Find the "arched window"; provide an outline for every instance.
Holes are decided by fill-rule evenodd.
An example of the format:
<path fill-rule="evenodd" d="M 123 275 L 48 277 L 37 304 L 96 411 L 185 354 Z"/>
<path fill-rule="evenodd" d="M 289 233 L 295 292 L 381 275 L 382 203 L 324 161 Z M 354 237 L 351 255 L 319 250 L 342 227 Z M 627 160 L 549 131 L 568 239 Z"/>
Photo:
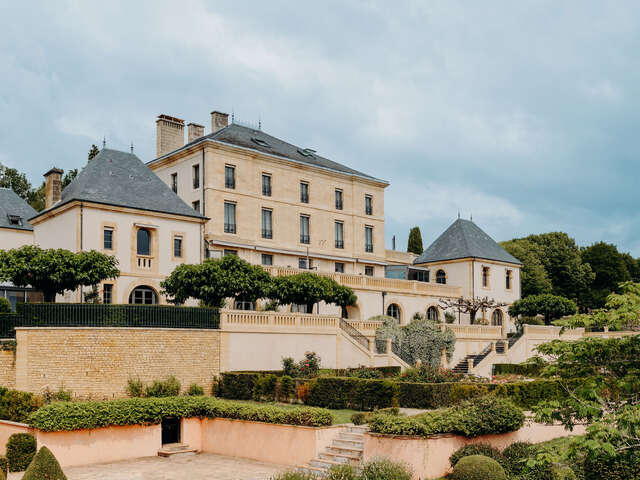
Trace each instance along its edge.
<path fill-rule="evenodd" d="M 441 269 L 436 272 L 436 283 L 441 284 L 446 284 L 446 272 L 445 274 L 444 270 Z"/>
<path fill-rule="evenodd" d="M 139 286 L 134 289 L 131 293 L 129 297 L 129 304 L 144 304 L 149 305 L 158 303 L 158 298 L 157 294 L 153 288 L 146 286 Z"/>
<path fill-rule="evenodd" d="M 399 324 L 401 320 L 401 314 L 399 306 L 396 304 L 392 303 L 387 307 L 387 311 L 386 312 L 387 316 L 393 317 Z"/>
<path fill-rule="evenodd" d="M 430 306 L 427 310 L 427 319 L 435 322 L 439 321 L 439 313 L 437 308 L 433 306 Z"/>
<path fill-rule="evenodd" d="M 137 232 L 137 255 L 150 255 L 150 243 L 151 235 L 148 229 L 139 228 Z"/>
<path fill-rule="evenodd" d="M 501 326 L 503 322 L 503 315 L 501 311 L 502 310 L 497 309 L 493 311 L 492 318 L 492 325 L 495 326 Z"/>
<path fill-rule="evenodd" d="M 490 287 L 489 286 L 489 267 L 483 266 L 482 269 L 482 286 L 486 288 Z"/>

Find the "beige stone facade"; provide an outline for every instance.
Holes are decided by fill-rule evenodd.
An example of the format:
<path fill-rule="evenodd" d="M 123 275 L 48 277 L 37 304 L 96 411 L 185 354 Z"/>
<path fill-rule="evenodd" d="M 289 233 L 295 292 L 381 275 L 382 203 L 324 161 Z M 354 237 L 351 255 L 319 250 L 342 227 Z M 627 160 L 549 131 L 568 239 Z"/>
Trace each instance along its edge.
<path fill-rule="evenodd" d="M 210 393 L 213 379 L 219 373 L 220 357 L 220 332 L 216 330 L 110 328 L 18 328 L 15 374 L 15 387 L 22 391 L 41 392 L 47 388 L 54 391 L 63 388 L 71 390 L 75 396 L 99 398 L 125 397 L 129 378 L 139 379 L 147 383 L 174 375 L 186 390 L 191 383 L 196 383 Z"/>
<path fill-rule="evenodd" d="M 0 386 L 7 388 L 15 388 L 15 372 L 16 352 L 8 350 L 0 350 Z"/>

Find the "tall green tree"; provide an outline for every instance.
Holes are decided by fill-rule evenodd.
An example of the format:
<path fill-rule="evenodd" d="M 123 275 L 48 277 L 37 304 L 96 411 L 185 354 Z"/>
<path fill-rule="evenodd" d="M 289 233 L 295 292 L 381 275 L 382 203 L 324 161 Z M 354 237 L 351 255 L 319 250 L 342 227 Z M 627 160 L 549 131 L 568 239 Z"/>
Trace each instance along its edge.
<path fill-rule="evenodd" d="M 329 304 L 334 304 L 342 307 L 346 307 L 355 304 L 356 298 L 352 290 L 348 287 L 342 286 L 332 279 L 308 272 L 298 274 L 273 278 L 272 283 L 272 291 L 270 297 L 278 301 L 282 304 L 290 304 L 305 305 L 307 312 L 312 313 L 314 305 L 322 301 Z"/>
<path fill-rule="evenodd" d="M 4 166 L 0 163 L 0 187 L 12 189 L 17 195 L 26 200 L 28 199 L 29 192 L 31 191 L 31 184 L 24 173 L 19 172 L 17 169 Z"/>
<path fill-rule="evenodd" d="M 527 239 L 522 238 L 501 242 L 500 245 L 508 252 L 522 262 L 521 277 L 521 295 L 523 298 L 532 295 L 551 293 L 553 286 L 551 281 L 540 258 L 545 254 L 543 248 L 539 245 Z"/>
<path fill-rule="evenodd" d="M 211 307 L 223 307 L 226 298 L 233 298 L 238 301 L 253 302 L 261 298 L 267 298 L 271 290 L 271 276 L 259 266 L 252 265 L 235 255 L 227 255 L 220 259 L 209 259 L 198 265 L 184 264 L 177 267 L 161 284 L 164 293 L 169 297 L 171 302 L 181 304 L 190 298 L 196 299 Z"/>
<path fill-rule="evenodd" d="M 550 325 L 553 320 L 559 319 L 565 316 L 575 314 L 577 310 L 575 302 L 566 298 L 549 294 L 542 294 L 540 295 L 533 295 L 516 301 L 509 307 L 508 312 L 511 317 L 526 316 L 532 316 L 543 315 L 546 325 Z"/>
<path fill-rule="evenodd" d="M 36 246 L 28 245 L 19 248 L 6 251 L 0 249 L 0 280 L 8 281 L 19 287 L 30 286 L 43 292 L 45 302 L 55 302 L 56 294 L 61 294 L 68 290 L 74 290 L 81 286 L 90 286 L 98 284 L 103 280 L 117 278 L 120 274 L 117 265 L 117 258 L 94 251 L 74 253 L 63 249 L 42 249 Z"/>
<path fill-rule="evenodd" d="M 423 247 L 423 243 L 420 228 L 417 226 L 411 228 L 408 239 L 408 245 L 407 252 L 414 253 L 418 255 L 422 254 L 424 250 Z"/>
<path fill-rule="evenodd" d="M 88 162 L 89 162 L 96 156 L 100 153 L 100 151 L 96 145 L 94 144 L 93 143 L 88 153 Z"/>
<path fill-rule="evenodd" d="M 622 258 L 625 264 L 630 275 L 632 281 L 636 283 L 640 282 L 640 263 L 638 259 L 634 258 L 628 253 L 623 253 Z"/>
<path fill-rule="evenodd" d="M 66 188 L 77 176 L 78 174 L 78 170 L 77 168 L 75 169 L 71 169 L 67 171 L 64 175 L 62 179 L 62 189 Z"/>
<path fill-rule="evenodd" d="M 45 183 L 43 182 L 37 189 L 33 189 L 28 193 L 27 201 L 36 211 L 40 211 L 44 210 L 46 203 L 45 187 Z"/>
<path fill-rule="evenodd" d="M 588 263 L 596 276 L 589 289 L 583 293 L 582 300 L 585 306 L 589 308 L 602 308 L 605 304 L 607 296 L 611 293 L 617 290 L 618 285 L 622 282 L 631 280 L 631 276 L 628 270 L 624 257 L 614 245 L 603 242 L 599 242 L 582 249 L 581 254 L 583 263 Z"/>

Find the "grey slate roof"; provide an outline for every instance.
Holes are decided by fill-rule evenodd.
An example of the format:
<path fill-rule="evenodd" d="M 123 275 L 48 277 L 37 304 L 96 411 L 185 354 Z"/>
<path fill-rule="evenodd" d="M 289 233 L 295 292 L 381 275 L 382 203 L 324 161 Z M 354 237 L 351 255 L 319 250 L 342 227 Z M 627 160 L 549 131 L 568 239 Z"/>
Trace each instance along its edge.
<path fill-rule="evenodd" d="M 367 179 L 388 184 L 388 182 L 355 170 L 314 153 L 309 157 L 299 152 L 304 149 L 267 134 L 263 131 L 232 123 L 216 132 L 199 138 L 180 148 L 185 148 L 203 141 L 211 140 L 257 151 L 264 153 L 286 158 L 300 163 Z M 152 163 L 170 154 L 168 154 L 147 163 Z M 259 141 L 266 142 L 267 145 L 262 145 Z"/>
<path fill-rule="evenodd" d="M 474 223 L 468 220 L 458 219 L 444 231 L 413 263 L 419 264 L 466 258 L 470 257 L 516 264 L 522 263 L 510 254 Z"/>
<path fill-rule="evenodd" d="M 105 148 L 85 166 L 74 180 L 63 190 L 61 201 L 48 210 L 51 210 L 75 200 L 84 201 L 198 218 L 204 218 L 201 214 L 188 205 L 176 194 L 134 154 Z"/>
<path fill-rule="evenodd" d="M 27 221 L 37 213 L 28 203 L 16 194 L 13 190 L 6 188 L 0 188 L 0 228 L 7 228 L 32 231 L 34 227 Z M 20 217 L 20 221 L 22 225 L 15 225 L 10 223 L 9 216 L 14 215 Z"/>

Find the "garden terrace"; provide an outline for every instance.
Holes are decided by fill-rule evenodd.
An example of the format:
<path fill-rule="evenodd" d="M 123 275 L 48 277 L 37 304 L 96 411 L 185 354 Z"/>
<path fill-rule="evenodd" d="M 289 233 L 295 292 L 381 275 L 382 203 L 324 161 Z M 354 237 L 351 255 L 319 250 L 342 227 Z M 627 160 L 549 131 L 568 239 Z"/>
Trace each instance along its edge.
<path fill-rule="evenodd" d="M 15 336 L 15 327 L 122 327 L 157 328 L 220 329 L 220 315 L 218 309 L 192 307 L 124 305 L 98 304 L 38 304 L 28 303 L 18 305 L 17 314 L 0 316 L 0 333 L 6 334 L 6 338 Z"/>

